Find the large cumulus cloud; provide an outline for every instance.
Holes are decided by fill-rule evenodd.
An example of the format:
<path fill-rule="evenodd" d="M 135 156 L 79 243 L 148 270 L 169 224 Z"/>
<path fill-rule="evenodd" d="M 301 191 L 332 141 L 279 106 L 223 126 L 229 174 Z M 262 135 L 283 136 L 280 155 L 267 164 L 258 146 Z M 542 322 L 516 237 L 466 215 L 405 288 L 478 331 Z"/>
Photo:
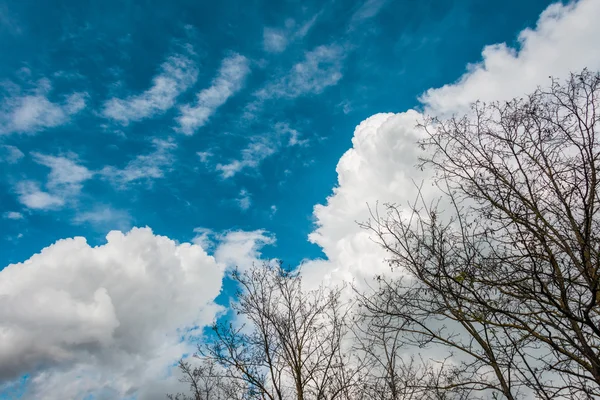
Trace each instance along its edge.
<path fill-rule="evenodd" d="M 411 110 L 397 114 L 377 114 L 362 122 L 355 130 L 351 148 L 343 156 L 337 165 L 338 183 L 324 205 L 316 205 L 314 209 L 316 228 L 308 239 L 320 246 L 327 256 L 327 260 L 311 260 L 304 263 L 303 273 L 309 285 L 317 285 L 323 280 L 333 283 L 352 280 L 359 284 L 363 280 L 388 270 L 383 252 L 373 241 L 368 232 L 360 228 L 356 222 L 364 222 L 370 218 L 368 205 L 373 207 L 378 203 L 388 202 L 404 206 L 416 199 L 418 185 L 424 182 L 423 188 L 426 198 L 432 199 L 439 194 L 428 181 L 429 173 L 417 168 L 419 152 L 416 142 L 423 132 L 415 126 L 424 116 L 419 112 Z M 566 78 L 570 72 L 577 72 L 586 67 L 594 71 L 600 70 L 600 56 L 596 42 L 600 34 L 600 25 L 596 22 L 600 14 L 600 2 L 593 0 L 582 0 L 567 4 L 557 3 L 549 6 L 540 16 L 536 27 L 523 30 L 518 36 L 518 48 L 511 48 L 505 43 L 485 46 L 481 61 L 468 67 L 466 72 L 456 82 L 426 91 L 421 98 L 425 114 L 444 117 L 457 113 L 467 112 L 469 104 L 477 100 L 489 101 L 504 100 L 524 95 L 538 87 L 548 85 L 550 75 L 560 79 Z"/>
<path fill-rule="evenodd" d="M 166 377 L 168 367 L 190 348 L 182 337 L 212 321 L 219 308 L 212 302 L 220 290 L 225 267 L 197 245 L 186 243 L 179 244 L 169 238 L 156 235 L 147 227 L 125 233 L 114 231 L 108 234 L 104 245 L 92 247 L 82 237 L 60 240 L 24 262 L 10 265 L 0 271 L 0 380 L 15 379 L 28 372 L 30 379 L 24 398 L 43 398 L 47 399 L 82 398 L 93 392 L 97 396 L 103 393 L 109 398 L 118 398 L 137 393 L 143 398 L 164 398 L 165 387 L 156 388 L 156 381 Z"/>
<path fill-rule="evenodd" d="M 472 102 L 479 100 L 484 101 L 500 101 L 523 95 L 534 90 L 541 85 L 546 87 L 549 83 L 549 76 L 564 78 L 571 72 L 577 72 L 587 67 L 592 70 L 600 70 L 600 52 L 597 48 L 597 39 L 600 35 L 600 24 L 596 23 L 600 15 L 600 2 L 593 0 L 580 0 L 563 4 L 558 2 L 547 7 L 540 16 L 535 28 L 527 28 L 519 33 L 517 47 L 511 47 L 505 43 L 489 45 L 483 49 L 481 61 L 468 66 L 468 71 L 456 82 L 426 91 L 421 98 L 429 113 L 445 116 L 458 112 L 464 112 Z"/>
<path fill-rule="evenodd" d="M 305 279 L 310 286 L 316 285 L 323 279 L 332 283 L 351 280 L 359 281 L 386 270 L 385 255 L 378 245 L 371 240 L 369 232 L 359 227 L 357 222 L 366 222 L 370 216 L 369 207 L 376 211 L 377 203 L 396 203 L 402 206 L 416 198 L 420 183 L 428 177 L 427 172 L 416 168 L 419 154 L 415 144 L 423 133 L 415 127 L 422 116 L 414 110 L 399 114 L 385 113 L 375 115 L 362 122 L 355 130 L 352 141 L 353 147 L 344 154 L 337 165 L 338 183 L 325 205 L 316 205 L 313 212 L 318 226 L 308 239 L 319 245 L 327 256 L 327 260 L 315 260 L 307 262 L 302 266 Z"/>

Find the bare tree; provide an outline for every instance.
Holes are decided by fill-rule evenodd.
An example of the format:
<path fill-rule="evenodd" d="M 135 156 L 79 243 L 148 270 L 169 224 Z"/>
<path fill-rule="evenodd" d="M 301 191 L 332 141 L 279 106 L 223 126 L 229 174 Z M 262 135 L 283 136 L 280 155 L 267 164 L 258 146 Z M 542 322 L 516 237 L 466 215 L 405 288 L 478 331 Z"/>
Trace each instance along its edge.
<path fill-rule="evenodd" d="M 434 361 L 426 359 L 418 355 L 408 353 L 407 341 L 404 337 L 405 331 L 397 325 L 399 319 L 395 314 L 396 306 L 381 300 L 397 300 L 384 295 L 383 291 L 371 297 L 367 297 L 359 292 L 360 306 L 355 310 L 354 341 L 353 350 L 356 356 L 360 357 L 364 370 L 362 378 L 363 398 L 382 400 L 459 400 L 473 398 L 470 388 L 454 388 L 441 384 L 447 377 L 449 369 L 446 365 L 450 357 L 438 358 Z"/>
<path fill-rule="evenodd" d="M 226 375 L 222 369 L 212 360 L 203 359 L 193 365 L 188 361 L 180 360 L 178 365 L 181 375 L 180 382 L 189 384 L 189 394 L 180 393 L 167 395 L 168 400 L 244 400 L 249 390 L 247 386 L 243 382 L 227 379 Z"/>
<path fill-rule="evenodd" d="M 266 263 L 244 272 L 235 271 L 232 276 L 240 289 L 232 308 L 244 324 L 239 326 L 228 323 L 216 323 L 213 328 L 213 337 L 199 347 L 196 357 L 218 367 L 219 373 L 215 374 L 207 369 L 190 369 L 188 364 L 182 363 L 180 368 L 191 383 L 193 393 L 199 392 L 195 387 L 200 386 L 203 393 L 207 392 L 202 385 L 206 380 L 222 382 L 214 386 L 223 387 L 223 382 L 227 382 L 229 390 L 236 385 L 238 398 L 318 400 L 351 399 L 356 388 L 360 370 L 344 350 L 344 340 L 348 331 L 347 319 L 349 307 L 340 300 L 341 288 L 333 289 L 319 288 L 313 291 L 303 291 L 299 271 L 291 272 L 286 270 L 278 263 Z M 195 399 L 205 399 L 198 395 Z"/>
<path fill-rule="evenodd" d="M 432 156 L 422 160 L 423 166 L 435 168 L 437 186 L 445 193 L 440 201 L 431 203 L 422 197 L 406 209 L 392 204 L 386 205 L 386 213 L 373 212 L 373 219 L 364 224 L 390 254 L 390 265 L 404 272 L 403 278 L 383 278 L 376 292 L 362 297 L 361 301 L 370 315 L 393 317 L 393 327 L 401 333 L 402 345 L 425 347 L 437 346 L 453 356 L 453 363 L 437 386 L 442 389 L 463 389 L 482 397 L 497 396 L 513 399 L 533 394 L 540 398 L 594 398 L 600 395 L 600 247 L 599 178 L 600 146 L 597 134 L 600 87 L 600 75 L 585 70 L 563 83 L 553 80 L 548 90 L 538 89 L 527 97 L 500 103 L 476 103 L 468 116 L 446 120 L 429 119 L 421 126 L 429 134 L 421 144 Z"/>

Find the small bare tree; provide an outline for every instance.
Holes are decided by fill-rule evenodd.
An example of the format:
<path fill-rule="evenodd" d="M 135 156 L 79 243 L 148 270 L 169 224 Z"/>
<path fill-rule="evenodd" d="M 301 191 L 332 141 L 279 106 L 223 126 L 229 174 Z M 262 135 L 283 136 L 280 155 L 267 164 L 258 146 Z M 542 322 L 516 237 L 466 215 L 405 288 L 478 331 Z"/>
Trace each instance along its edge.
<path fill-rule="evenodd" d="M 243 400 L 247 398 L 246 395 L 249 391 L 248 387 L 244 382 L 227 379 L 225 373 L 214 361 L 203 359 L 193 365 L 188 361 L 180 360 L 178 366 L 182 377 L 180 381 L 189 385 L 189 393 L 167 394 L 168 400 Z"/>
<path fill-rule="evenodd" d="M 553 80 L 548 90 L 538 89 L 526 98 L 491 104 L 476 103 L 468 116 L 446 120 L 428 119 L 422 127 L 429 135 L 421 144 L 432 156 L 423 160 L 423 166 L 435 168 L 438 186 L 444 193 L 441 202 L 431 203 L 422 198 L 406 210 L 395 205 L 386 205 L 386 213 L 374 212 L 372 220 L 364 224 L 390 254 L 390 264 L 404 272 L 405 277 L 393 279 L 383 278 L 376 292 L 360 299 L 370 314 L 392 316 L 393 325 L 401 334 L 403 344 L 422 347 L 439 346 L 453 356 L 453 363 L 437 387 L 443 389 L 463 388 L 484 397 L 491 395 L 514 399 L 533 394 L 540 398 L 594 398 L 600 395 L 600 206 L 599 200 L 600 144 L 596 131 L 599 119 L 600 75 L 585 70 L 564 83 Z"/>
<path fill-rule="evenodd" d="M 182 362 L 180 367 L 194 393 L 207 393 L 206 381 L 212 382 L 221 394 L 224 387 L 236 394 L 230 398 L 320 400 L 351 399 L 356 390 L 360 368 L 344 350 L 344 342 L 349 328 L 347 323 L 349 306 L 340 300 L 341 289 L 327 289 L 321 287 L 313 291 L 303 291 L 299 273 L 286 270 L 278 263 L 266 263 L 244 272 L 234 271 L 232 277 L 240 289 L 232 308 L 243 324 L 238 326 L 228 323 L 216 323 L 213 328 L 213 337 L 199 347 L 196 357 L 214 369 L 204 367 L 190 368 L 189 364 Z M 193 399 L 204 399 L 201 394 Z"/>

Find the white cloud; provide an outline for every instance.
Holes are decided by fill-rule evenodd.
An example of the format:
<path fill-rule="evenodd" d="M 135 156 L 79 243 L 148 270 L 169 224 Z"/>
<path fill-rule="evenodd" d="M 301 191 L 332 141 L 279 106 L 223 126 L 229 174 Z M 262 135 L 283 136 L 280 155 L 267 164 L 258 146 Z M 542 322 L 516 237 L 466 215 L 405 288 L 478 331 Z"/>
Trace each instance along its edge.
<path fill-rule="evenodd" d="M 34 209 L 49 210 L 61 208 L 65 204 L 65 200 L 60 197 L 41 190 L 41 189 L 38 183 L 30 181 L 24 181 L 17 184 L 16 191 L 19 197 L 19 201 L 28 208 Z"/>
<path fill-rule="evenodd" d="M 186 351 L 191 351 L 191 345 L 180 340 L 187 330 L 209 324 L 219 308 L 212 303 L 220 290 L 224 267 L 200 247 L 186 243 L 179 244 L 166 237 L 154 235 L 148 227 L 124 233 L 112 231 L 106 237 L 107 243 L 91 248 L 82 237 L 61 240 L 46 248 L 23 263 L 9 265 L 0 272 L 0 378 L 16 378 L 25 373 L 30 374 L 29 389 L 23 399 L 43 398 L 48 399 L 83 398 L 93 393 L 96 397 L 107 389 L 111 399 L 134 395 L 139 388 L 166 378 L 167 369 Z"/>
<path fill-rule="evenodd" d="M 17 147 L 9 145 L 2 145 L 0 148 L 0 162 L 6 162 L 4 163 L 14 164 L 20 161 L 24 156 L 23 152 L 18 149 Z"/>
<path fill-rule="evenodd" d="M 194 229 L 196 235 L 192 242 L 207 250 L 214 250 L 214 256 L 217 262 L 229 268 L 235 268 L 246 269 L 250 267 L 261 260 L 262 255 L 261 250 L 265 245 L 274 245 L 276 241 L 274 236 L 264 230 L 247 231 L 239 230 L 234 230 L 218 233 L 206 228 L 199 227 Z"/>
<path fill-rule="evenodd" d="M 258 90 L 254 94 L 255 99 L 246 105 L 243 118 L 252 121 L 263 108 L 265 103 L 270 100 L 283 98 L 292 99 L 306 95 L 322 93 L 326 88 L 336 85 L 342 78 L 342 68 L 345 55 L 343 47 L 334 44 L 319 46 L 304 54 L 304 59 L 293 66 L 287 74 L 277 77 Z"/>
<path fill-rule="evenodd" d="M 74 116 L 86 107 L 87 93 L 73 93 L 65 97 L 62 102 L 55 102 L 50 100 L 47 96 L 51 90 L 51 86 L 48 80 L 43 79 L 38 82 L 38 86 L 32 93 L 26 94 L 17 94 L 4 100 L 0 107 L 0 134 L 21 133 L 34 133 L 45 129 L 59 126 L 68 123 L 73 115 Z"/>
<path fill-rule="evenodd" d="M 180 115 L 177 120 L 179 126 L 178 130 L 187 135 L 191 135 L 199 128 L 205 125 L 210 117 L 232 96 L 242 88 L 246 78 L 250 71 L 248 60 L 244 56 L 237 54 L 233 54 L 223 60 L 217 76 L 213 81 L 210 87 L 201 91 L 197 96 L 196 102 L 192 105 L 185 105 L 179 108 Z"/>
<path fill-rule="evenodd" d="M 351 26 L 359 22 L 375 17 L 381 10 L 385 4 L 386 4 L 387 0 L 366 0 L 360 8 L 352 15 L 350 23 L 351 23 Z"/>
<path fill-rule="evenodd" d="M 335 45 L 321 45 L 310 51 L 305 53 L 304 60 L 294 65 L 287 75 L 269 84 L 265 87 L 255 93 L 259 100 L 265 100 L 275 98 L 293 98 L 308 94 L 318 94 L 324 91 L 327 87 L 336 85 L 342 77 L 342 63 L 345 55 L 342 47 Z"/>
<path fill-rule="evenodd" d="M 32 181 L 25 181 L 19 182 L 16 186 L 16 191 L 19 196 L 19 201 L 28 208 L 46 210 L 56 209 L 60 208 L 70 201 L 76 201 L 83 187 L 83 182 L 92 178 L 93 173 L 84 166 L 77 164 L 75 156 L 70 155 L 70 158 L 59 156 L 52 156 L 34 152 L 32 156 L 35 162 L 51 169 L 45 185 L 46 191 L 42 190 L 38 182 Z"/>
<path fill-rule="evenodd" d="M 201 163 L 205 164 L 209 162 L 209 160 L 213 155 L 214 154 L 210 151 L 203 151 L 195 153 L 197 154 L 199 158 Z"/>
<path fill-rule="evenodd" d="M 366 221 L 370 215 L 366 205 L 375 206 L 376 202 L 392 202 L 402 206 L 416 198 L 416 184 L 428 178 L 427 171 L 420 171 L 416 167 L 419 150 L 415 143 L 421 132 L 414 127 L 421 115 L 413 110 L 398 114 L 377 114 L 362 122 L 355 130 L 352 148 L 343 155 L 337 166 L 338 182 L 326 204 L 314 206 L 316 229 L 310 236 L 311 241 L 319 245 L 327 256 L 327 260 L 309 260 L 303 268 L 307 283 L 318 284 L 324 279 L 336 282 L 355 279 L 359 281 L 388 270 L 383 261 L 386 256 L 371 240 L 368 233 L 358 227 L 355 221 Z M 470 67 L 469 71 L 456 83 L 427 91 L 422 99 L 429 114 L 444 116 L 464 112 L 469 103 L 479 99 L 488 100 L 501 100 L 523 95 L 541 85 L 547 85 L 550 73 L 563 80 L 570 71 L 577 72 L 588 66 L 591 70 L 600 70 L 600 52 L 596 51 L 596 37 L 600 36 L 600 26 L 595 22 L 600 15 L 600 2 L 593 0 L 583 0 L 567 5 L 553 4 L 542 13 L 535 29 L 524 30 L 520 35 L 520 50 L 511 49 L 504 45 L 487 46 L 483 53 L 483 61 Z M 424 184 L 425 196 L 431 198 L 436 194 L 430 184 Z"/>
<path fill-rule="evenodd" d="M 315 205 L 314 212 L 317 227 L 309 236 L 310 241 L 320 246 L 328 260 L 310 260 L 303 265 L 303 273 L 309 286 L 316 286 L 323 280 L 335 282 L 355 279 L 359 281 L 387 270 L 387 266 L 384 262 L 386 255 L 371 239 L 368 232 L 360 228 L 356 223 L 366 221 L 370 218 L 368 206 L 375 207 L 377 202 L 389 202 L 403 205 L 415 199 L 417 194 L 417 184 L 428 177 L 427 173 L 416 168 L 418 161 L 418 152 L 416 144 L 420 134 L 415 127 L 421 115 L 414 111 L 398 114 L 377 114 L 364 121 L 356 128 L 352 141 L 353 147 L 344 154 L 337 165 L 338 184 L 333 190 L 333 194 L 328 197 L 326 205 Z"/>
<path fill-rule="evenodd" d="M 211 238 L 216 234 L 213 230 L 206 228 L 201 227 L 197 227 L 192 231 L 196 234 L 192 240 L 192 243 L 198 245 L 207 251 L 214 249 L 214 244 Z"/>
<path fill-rule="evenodd" d="M 237 205 L 238 205 L 241 210 L 245 211 L 249 209 L 252 203 L 252 200 L 250 194 L 246 189 L 241 189 L 238 197 L 236 200 Z"/>
<path fill-rule="evenodd" d="M 23 219 L 24 217 L 22 213 L 13 211 L 9 211 L 11 212 L 5 212 L 2 216 L 6 219 L 16 220 Z"/>
<path fill-rule="evenodd" d="M 264 28 L 263 35 L 263 46 L 265 51 L 273 53 L 279 53 L 285 50 L 287 46 L 288 41 L 287 36 L 287 32 L 282 29 L 272 28 Z"/>
<path fill-rule="evenodd" d="M 22 34 L 23 29 L 22 29 L 21 25 L 5 4 L 0 4 L 0 27 L 4 28 L 6 31 L 15 36 Z"/>
<path fill-rule="evenodd" d="M 297 31 L 293 34 L 294 39 L 301 39 L 305 37 L 312 28 L 322 13 L 323 12 L 319 12 L 316 14 L 299 27 Z"/>
<path fill-rule="evenodd" d="M 252 137 L 247 147 L 242 150 L 240 159 L 233 160 L 226 164 L 216 164 L 216 170 L 220 172 L 223 179 L 228 179 L 245 169 L 256 169 L 267 158 L 281 150 L 281 148 L 288 146 L 305 146 L 309 144 L 309 139 L 301 139 L 301 134 L 295 129 L 291 128 L 289 124 L 285 122 L 278 122 L 273 127 L 273 131 L 261 136 L 256 136 Z"/>
<path fill-rule="evenodd" d="M 287 19 L 285 26 L 281 28 L 267 27 L 263 28 L 263 47 L 265 51 L 272 53 L 280 53 L 284 51 L 290 42 L 304 38 L 314 25 L 321 13 L 318 13 L 298 27 L 296 23 L 293 19 Z"/>
<path fill-rule="evenodd" d="M 53 192 L 60 193 L 64 196 L 68 196 L 77 194 L 81 191 L 82 183 L 92 177 L 94 174 L 85 167 L 78 164 L 72 159 L 64 157 L 52 156 L 34 152 L 32 155 L 35 162 L 51 169 L 46 185 L 49 190 Z"/>
<path fill-rule="evenodd" d="M 230 268 L 237 267 L 243 270 L 249 268 L 260 260 L 262 255 L 260 249 L 266 245 L 271 245 L 275 244 L 275 238 L 267 232 L 263 230 L 247 231 L 236 230 L 227 232 L 217 236 L 219 244 L 214 253 L 214 256 L 218 262 L 223 264 Z"/>
<path fill-rule="evenodd" d="M 469 66 L 468 70 L 457 82 L 438 88 L 427 90 L 420 100 L 426 105 L 426 111 L 440 115 L 449 115 L 455 112 L 464 112 L 473 101 L 480 100 L 484 101 L 505 100 L 532 92 L 539 85 L 548 86 L 550 75 L 563 78 L 570 72 L 577 72 L 587 67 L 593 70 L 600 70 L 600 51 L 597 51 L 597 37 L 600 37 L 600 26 L 597 22 L 600 12 L 600 2 L 593 0 L 581 0 L 565 4 L 557 3 L 549 6 L 541 15 L 534 29 L 525 29 L 518 35 L 519 47 L 513 48 L 504 43 L 496 44 L 485 47 L 482 53 L 482 61 Z"/>
<path fill-rule="evenodd" d="M 309 143 L 309 139 L 301 139 L 301 133 L 295 129 L 291 127 L 288 123 L 280 122 L 275 125 L 275 130 L 278 135 L 286 136 L 289 135 L 287 142 L 287 146 L 304 146 Z"/>
<path fill-rule="evenodd" d="M 104 167 L 100 173 L 117 185 L 124 186 L 129 183 L 142 180 L 150 181 L 154 179 L 158 179 L 163 177 L 166 170 L 170 168 L 174 161 L 173 151 L 177 146 L 173 140 L 152 139 L 152 142 L 154 147 L 154 151 L 148 154 L 142 154 L 137 156 L 132 160 L 122 169 L 111 166 Z"/>
<path fill-rule="evenodd" d="M 197 81 L 198 70 L 194 61 L 185 55 L 179 54 L 170 57 L 162 64 L 160 73 L 153 78 L 151 87 L 142 93 L 124 98 L 111 98 L 104 103 L 102 113 L 105 117 L 126 125 L 133 121 L 137 121 L 152 117 L 163 113 L 174 106 L 177 97 L 191 87 Z"/>
<path fill-rule="evenodd" d="M 117 229 L 123 231 L 127 230 L 131 228 L 132 218 L 130 214 L 123 210 L 114 209 L 108 206 L 98 206 L 90 210 L 77 213 L 73 220 L 73 223 L 78 224 L 84 224 L 86 223 L 101 229 L 105 232 L 108 230 Z"/>
<path fill-rule="evenodd" d="M 234 160 L 227 164 L 217 164 L 215 169 L 221 173 L 222 178 L 226 179 L 232 177 L 239 172 L 246 168 L 257 168 L 263 160 L 276 152 L 276 148 L 267 137 L 255 137 L 247 147 L 242 150 L 241 159 L 237 160 Z"/>

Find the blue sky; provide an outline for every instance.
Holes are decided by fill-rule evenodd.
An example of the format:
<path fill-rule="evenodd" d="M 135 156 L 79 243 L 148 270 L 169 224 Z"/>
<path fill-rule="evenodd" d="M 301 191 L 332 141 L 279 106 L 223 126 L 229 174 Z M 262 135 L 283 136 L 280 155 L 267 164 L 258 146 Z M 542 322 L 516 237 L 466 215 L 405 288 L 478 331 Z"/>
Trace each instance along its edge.
<path fill-rule="evenodd" d="M 353 277 L 353 269 L 331 263 L 357 259 L 352 252 L 363 247 L 359 233 L 348 236 L 370 200 L 401 199 L 410 191 L 404 181 L 414 163 L 396 175 L 404 146 L 412 145 L 413 109 L 431 114 L 460 111 L 461 102 L 488 96 L 490 100 L 519 95 L 528 87 L 544 84 L 548 74 L 562 74 L 585 67 L 597 68 L 597 49 L 583 40 L 595 27 L 577 22 L 594 15 L 593 0 L 557 4 L 544 0 L 490 2 L 477 0 L 237 1 L 4 1 L 0 0 L 0 165 L 0 297 L 8 295 L 2 315 L 9 333 L 73 329 L 72 339 L 48 339 L 27 357 L 0 348 L 0 377 L 10 390 L 26 376 L 31 397 L 43 389 L 59 398 L 93 396 L 153 398 L 139 388 L 187 349 L 179 344 L 153 355 L 161 367 L 139 374 L 118 370 L 118 377 L 105 372 L 122 358 L 91 362 L 97 348 L 123 346 L 125 354 L 137 353 L 118 340 L 138 333 L 125 332 L 126 292 L 134 299 L 144 282 L 156 282 L 139 295 L 165 290 L 164 299 L 178 298 L 158 316 L 140 313 L 166 327 L 151 334 L 170 335 L 178 329 L 210 322 L 219 308 L 212 303 L 219 292 L 224 269 L 274 256 L 293 266 L 309 259 L 307 279 L 331 278 L 336 271 Z M 122 270 L 145 259 L 164 260 L 164 264 L 141 263 L 146 274 L 131 278 L 132 286 L 117 285 Z M 61 313 L 45 325 L 26 314 L 45 307 Z M 173 319 L 166 310 L 199 301 L 200 314 L 182 313 Z M 184 280 L 190 297 L 178 297 L 163 286 Z M 189 259 L 207 267 L 192 279 L 187 276 Z M 109 230 L 127 232 L 134 227 L 152 228 L 116 237 L 106 245 Z M 367 118 L 380 113 L 399 113 L 398 122 L 385 124 L 383 117 Z M 181 275 L 147 272 L 169 267 L 172 261 Z M 60 383 L 75 376 L 88 383 L 66 387 Z M 395 146 L 367 142 L 377 133 Z M 357 184 L 389 177 L 377 187 Z M 101 375 L 101 389 L 86 381 Z M 106 305 L 111 312 L 87 317 Z M 7 364 L 26 358 L 30 360 L 15 368 Z M 36 298 L 32 305 L 20 308 L 25 298 Z M 49 283 L 35 277 L 47 270 Z M 397 155 L 377 151 L 399 148 Z M 20 265 L 49 245 L 49 250 Z M 107 283 L 95 286 L 84 279 Z M 363 267 L 363 275 L 375 268 Z"/>
<path fill-rule="evenodd" d="M 85 107 L 54 126 L 29 126 L 2 138 L 2 144 L 15 146 L 26 155 L 20 162 L 3 167 L 0 194 L 2 212 L 17 211 L 27 216 L 22 220 L 4 220 L 0 256 L 4 263 L 20 261 L 59 238 L 84 235 L 93 243 L 101 242 L 108 229 L 148 225 L 156 232 L 180 240 L 190 240 L 194 227 L 207 227 L 214 230 L 263 228 L 278 235 L 277 256 L 293 264 L 320 251 L 305 240 L 312 227 L 312 205 L 323 202 L 336 182 L 335 165 L 350 143 L 354 125 L 377 111 L 401 111 L 418 105 L 417 96 L 425 89 L 458 79 L 467 63 L 477 61 L 483 44 L 509 40 L 524 27 L 532 25 L 548 1 L 506 1 L 488 8 L 477 1 L 423 1 L 317 2 L 228 2 L 178 1 L 167 4 L 114 1 L 93 2 L 65 1 L 45 3 L 24 1 L 4 3 L 0 47 L 0 68 L 8 98 L 13 85 L 28 95 L 48 84 L 47 100 L 58 104 L 73 93 L 84 93 Z M 14 190 L 16 182 L 30 180 L 45 184 L 49 170 L 30 156 L 33 151 L 53 156 L 72 155 L 89 170 L 100 170 L 108 165 L 120 169 L 137 156 L 151 154 L 153 140 L 173 140 L 173 149 L 158 178 L 138 179 L 120 187 L 98 176 L 85 181 L 77 203 L 49 210 L 25 210 Z M 173 106 L 127 125 L 102 116 L 102 107 L 109 99 L 139 95 L 150 88 L 163 63 L 178 55 L 187 57 L 197 70 L 197 79 L 173 100 Z M 210 86 L 223 60 L 235 53 L 246 57 L 249 71 L 242 88 L 232 96 L 191 137 L 176 133 L 177 106 L 192 101 L 197 92 Z M 244 118 L 245 107 L 257 100 L 256 92 L 279 80 L 320 45 L 332 50 L 336 59 L 324 74 L 340 73 L 340 78 L 328 83 L 329 75 L 315 76 L 317 86 L 265 101 L 251 118 Z M 214 166 L 241 159 L 243 149 L 253 141 L 278 136 L 277 125 L 297 131 L 303 145 L 279 145 L 274 154 L 245 169 L 225 180 Z M 73 224 L 78 215 L 107 208 L 118 214 L 117 220 L 96 224 Z M 280 51 L 266 51 L 264 37 L 270 27 L 290 42 Z M 241 190 L 245 190 L 252 205 L 246 211 L 237 205 Z M 205 164 L 196 153 L 212 152 Z M 271 205 L 278 208 L 273 219 Z"/>

